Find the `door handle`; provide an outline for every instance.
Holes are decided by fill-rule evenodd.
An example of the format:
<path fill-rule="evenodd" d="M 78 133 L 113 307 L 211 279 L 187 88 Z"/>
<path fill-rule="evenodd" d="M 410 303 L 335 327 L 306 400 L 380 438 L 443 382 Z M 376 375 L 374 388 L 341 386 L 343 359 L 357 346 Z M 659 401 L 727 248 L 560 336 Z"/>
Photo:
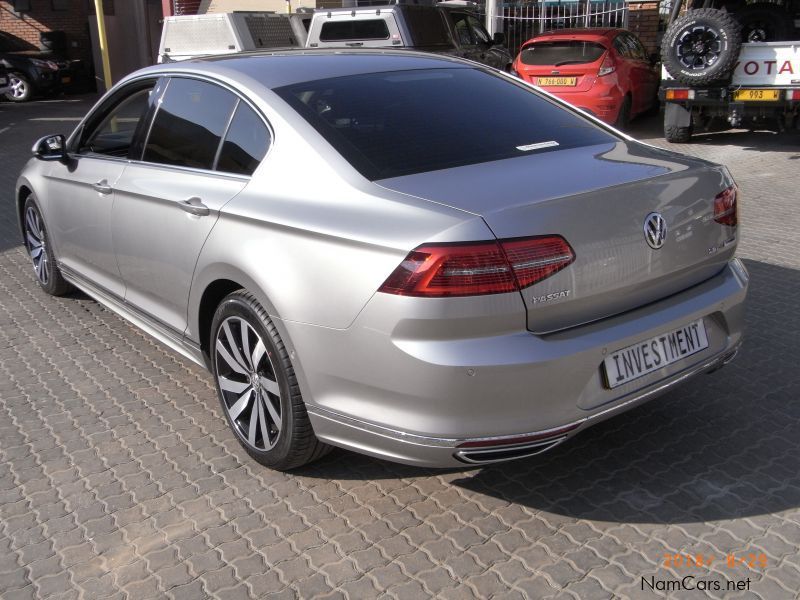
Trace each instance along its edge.
<path fill-rule="evenodd" d="M 112 193 L 113 189 L 108 183 L 107 179 L 103 179 L 93 184 L 92 183 L 92 188 L 96 191 L 102 194 L 108 194 Z"/>
<path fill-rule="evenodd" d="M 193 197 L 186 200 L 178 202 L 178 206 L 190 214 L 198 216 L 205 216 L 210 213 L 210 209 L 204 204 L 200 198 L 196 197 Z"/>

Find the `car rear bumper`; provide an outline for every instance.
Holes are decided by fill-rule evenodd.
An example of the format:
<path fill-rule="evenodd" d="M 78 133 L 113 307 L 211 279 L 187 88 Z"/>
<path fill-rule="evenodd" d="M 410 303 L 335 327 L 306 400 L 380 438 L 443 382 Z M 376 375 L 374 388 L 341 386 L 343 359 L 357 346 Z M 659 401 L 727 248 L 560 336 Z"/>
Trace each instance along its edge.
<path fill-rule="evenodd" d="M 741 342 L 748 274 L 739 260 L 732 260 L 718 275 L 681 293 L 621 315 L 547 335 L 538 335 L 510 326 L 517 319 L 509 314 L 512 298 L 470 299 L 487 303 L 488 320 L 464 319 L 457 303 L 446 317 L 431 312 L 408 319 L 398 317 L 413 299 L 377 294 L 349 330 L 325 330 L 307 325 L 282 322 L 298 356 L 297 371 L 315 434 L 325 442 L 393 461 L 431 467 L 445 467 L 520 458 L 548 450 L 591 425 L 655 397 L 695 375 L 715 369 L 732 360 Z M 611 390 L 604 384 L 601 365 L 607 354 L 699 319 L 705 319 L 710 345 L 706 350 Z"/>

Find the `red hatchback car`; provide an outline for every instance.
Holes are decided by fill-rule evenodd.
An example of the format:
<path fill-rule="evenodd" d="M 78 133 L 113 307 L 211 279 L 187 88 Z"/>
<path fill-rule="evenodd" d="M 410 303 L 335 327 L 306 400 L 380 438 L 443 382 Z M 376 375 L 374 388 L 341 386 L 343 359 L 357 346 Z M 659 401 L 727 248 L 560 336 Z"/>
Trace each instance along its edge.
<path fill-rule="evenodd" d="M 614 28 L 566 29 L 543 33 L 527 41 L 522 47 L 514 62 L 513 67 L 518 76 L 609 123 L 624 127 L 631 118 L 652 108 L 656 103 L 660 73 L 637 37 L 628 31 Z"/>

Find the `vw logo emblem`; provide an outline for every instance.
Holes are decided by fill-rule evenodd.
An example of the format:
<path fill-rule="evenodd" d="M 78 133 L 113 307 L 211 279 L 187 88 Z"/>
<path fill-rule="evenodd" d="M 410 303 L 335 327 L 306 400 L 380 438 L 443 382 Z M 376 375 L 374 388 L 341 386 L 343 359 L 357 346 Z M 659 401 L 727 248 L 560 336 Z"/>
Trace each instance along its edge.
<path fill-rule="evenodd" d="M 659 213 L 654 212 L 647 215 L 644 222 L 644 236 L 649 246 L 654 249 L 659 249 L 665 244 L 667 233 L 667 225 L 664 219 Z"/>

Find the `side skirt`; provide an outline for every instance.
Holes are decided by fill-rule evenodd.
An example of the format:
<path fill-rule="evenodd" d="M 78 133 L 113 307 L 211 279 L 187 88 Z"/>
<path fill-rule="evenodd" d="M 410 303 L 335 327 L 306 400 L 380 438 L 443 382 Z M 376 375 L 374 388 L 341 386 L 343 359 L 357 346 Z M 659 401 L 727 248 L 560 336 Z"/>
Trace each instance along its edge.
<path fill-rule="evenodd" d="M 202 352 L 199 346 L 185 339 L 183 334 L 165 325 L 151 316 L 139 310 L 115 294 L 89 281 L 63 264 L 59 264 L 59 269 L 66 280 L 110 310 L 178 353 L 188 359 L 204 368 L 207 368 Z"/>

